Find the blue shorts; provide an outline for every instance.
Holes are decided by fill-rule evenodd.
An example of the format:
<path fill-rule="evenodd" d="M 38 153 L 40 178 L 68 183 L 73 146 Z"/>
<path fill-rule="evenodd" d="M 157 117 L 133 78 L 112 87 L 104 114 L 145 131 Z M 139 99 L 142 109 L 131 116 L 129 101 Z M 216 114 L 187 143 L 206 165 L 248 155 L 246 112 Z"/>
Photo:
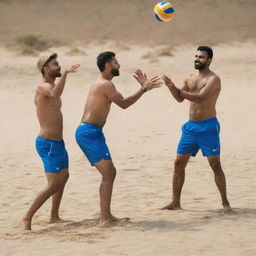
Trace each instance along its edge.
<path fill-rule="evenodd" d="M 38 136 L 36 139 L 36 149 L 43 162 L 45 172 L 54 173 L 60 173 L 62 169 L 65 169 L 69 167 L 69 161 L 67 152 L 65 148 L 64 140 L 60 141 L 52 140 L 43 138 Z"/>
<path fill-rule="evenodd" d="M 195 157 L 200 148 L 204 156 L 212 156 L 220 154 L 220 140 L 219 136 L 220 130 L 220 125 L 216 117 L 210 119 L 201 121 L 194 121 L 190 120 L 182 126 L 182 135 L 180 141 L 178 145 L 177 154 L 190 154 Z"/>
<path fill-rule="evenodd" d="M 106 140 L 103 133 L 102 129 L 103 128 L 96 125 L 87 123 L 81 123 L 78 127 L 76 131 L 76 140 L 79 146 L 91 164 L 92 165 L 102 160 L 102 159 L 107 160 L 111 160 L 111 156 L 107 145 L 106 144 Z"/>

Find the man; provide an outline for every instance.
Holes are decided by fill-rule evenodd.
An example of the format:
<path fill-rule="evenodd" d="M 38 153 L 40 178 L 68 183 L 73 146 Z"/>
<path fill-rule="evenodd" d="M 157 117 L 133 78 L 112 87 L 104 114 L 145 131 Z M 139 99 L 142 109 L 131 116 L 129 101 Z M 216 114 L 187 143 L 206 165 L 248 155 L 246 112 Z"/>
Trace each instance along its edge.
<path fill-rule="evenodd" d="M 216 112 L 215 105 L 221 90 L 221 82 L 219 76 L 217 75 L 209 69 L 213 55 L 212 49 L 206 46 L 199 46 L 195 56 L 194 65 L 198 72 L 188 77 L 183 83 L 180 89 L 176 87 L 170 78 L 166 76 L 162 76 L 164 81 L 175 99 L 179 102 L 186 100 L 190 101 L 189 117 L 189 121 L 182 126 L 182 135 L 178 146 L 176 159 L 174 163 L 173 186 L 173 195 L 172 202 L 162 209 L 174 210 L 181 209 L 180 200 L 182 188 L 185 178 L 185 168 L 191 155 L 195 157 L 199 149 L 202 149 L 203 156 L 207 157 L 209 163 L 214 173 L 215 181 L 221 196 L 224 211 L 229 211 L 231 210 L 226 193 L 226 185 L 225 176 L 222 169 L 220 159 L 220 138 L 219 140 L 220 126 L 216 116 Z"/>
<path fill-rule="evenodd" d="M 141 85 L 141 88 L 135 93 L 125 99 L 117 90 L 115 86 L 111 81 L 114 76 L 119 76 L 119 70 L 120 66 L 113 52 L 102 52 L 97 58 L 97 64 L 101 73 L 94 83 L 91 86 L 88 95 L 81 123 L 78 127 L 76 133 L 76 139 L 78 144 L 88 159 L 91 165 L 95 166 L 102 176 L 99 192 L 100 194 L 100 206 L 101 210 L 100 217 L 100 225 L 104 227 L 112 226 L 119 220 L 113 216 L 110 209 L 112 190 L 114 181 L 116 174 L 116 170 L 112 161 L 110 153 L 105 141 L 105 138 L 102 129 L 105 123 L 110 110 L 112 101 L 124 110 L 133 104 L 147 91 L 160 86 L 160 78 L 155 77 L 150 80 L 139 70 L 135 72 L 134 76 Z"/>
<path fill-rule="evenodd" d="M 61 72 L 61 68 L 57 60 L 57 54 L 55 53 L 48 56 L 42 56 L 36 65 L 43 76 L 42 82 L 37 86 L 34 100 L 36 107 L 36 111 L 40 126 L 39 136 L 36 139 L 36 149 L 43 162 L 45 172 L 48 184 L 38 195 L 23 218 L 23 225 L 26 230 L 30 230 L 32 218 L 36 211 L 43 205 L 46 200 L 52 196 L 52 207 L 50 221 L 52 223 L 60 221 L 59 212 L 59 208 L 64 188 L 69 176 L 68 167 L 68 156 L 63 139 L 63 119 L 61 109 L 61 96 L 65 85 L 67 74 L 73 72 L 77 72 L 79 65 L 74 65 L 65 69 L 62 75 Z M 59 81 L 55 83 L 56 77 L 60 77 Z"/>

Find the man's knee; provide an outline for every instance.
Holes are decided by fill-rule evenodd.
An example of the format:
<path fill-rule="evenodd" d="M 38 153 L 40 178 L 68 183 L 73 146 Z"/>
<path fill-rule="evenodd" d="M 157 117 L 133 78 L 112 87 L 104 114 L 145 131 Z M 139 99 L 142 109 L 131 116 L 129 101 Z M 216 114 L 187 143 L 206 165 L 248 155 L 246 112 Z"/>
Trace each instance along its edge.
<path fill-rule="evenodd" d="M 210 162 L 209 163 L 213 171 L 221 171 L 221 164 L 219 159 L 212 159 L 208 161 Z"/>
<path fill-rule="evenodd" d="M 55 193 L 60 190 L 63 186 L 63 180 L 64 176 L 62 177 L 59 176 L 57 179 L 57 177 L 53 180 L 49 181 L 48 186 L 48 190 L 52 193 L 54 194 Z M 66 177 L 66 174 L 65 175 Z"/>
<path fill-rule="evenodd" d="M 116 168 L 114 167 L 112 167 L 109 172 L 109 178 L 112 180 L 114 180 L 116 176 Z"/>
<path fill-rule="evenodd" d="M 68 181 L 69 177 L 69 173 L 65 173 L 64 177 L 63 178 L 63 182 L 66 183 Z"/>
<path fill-rule="evenodd" d="M 104 181 L 113 182 L 116 176 L 116 169 L 113 165 L 112 167 L 107 169 L 104 173 L 103 178 Z"/>
<path fill-rule="evenodd" d="M 61 172 L 60 176 L 61 180 L 61 183 L 64 184 L 68 181 L 69 177 L 69 174 L 68 169 L 63 169 Z"/>
<path fill-rule="evenodd" d="M 60 180 L 55 180 L 57 181 L 53 181 L 48 184 L 48 188 L 47 188 L 50 193 L 53 194 L 60 190 L 62 188 L 63 184 L 64 183 Z"/>
<path fill-rule="evenodd" d="M 176 158 L 174 162 L 175 172 L 179 172 L 183 171 L 183 173 L 186 166 L 187 162 L 188 161 L 178 158 Z"/>

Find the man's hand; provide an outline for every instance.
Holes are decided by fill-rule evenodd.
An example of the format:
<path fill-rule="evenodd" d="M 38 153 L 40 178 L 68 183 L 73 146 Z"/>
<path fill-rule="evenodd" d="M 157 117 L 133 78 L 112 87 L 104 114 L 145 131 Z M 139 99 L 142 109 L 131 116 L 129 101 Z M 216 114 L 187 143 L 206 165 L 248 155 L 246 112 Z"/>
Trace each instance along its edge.
<path fill-rule="evenodd" d="M 137 69 L 133 75 L 134 78 L 142 85 L 147 81 L 147 77 L 145 73 L 143 73 L 139 68 L 138 71 Z"/>
<path fill-rule="evenodd" d="M 163 75 L 162 79 L 164 80 L 166 86 L 170 89 L 171 89 L 176 86 L 174 84 L 171 79 L 172 78 L 167 77 L 169 76 Z"/>
<path fill-rule="evenodd" d="M 136 80 L 141 84 L 143 90 L 147 91 L 153 89 L 153 88 L 157 88 L 161 86 L 162 84 L 159 77 L 154 77 L 149 80 L 147 79 L 147 75 L 144 73 L 139 69 L 138 69 L 133 75 Z"/>
<path fill-rule="evenodd" d="M 77 72 L 79 67 L 80 67 L 80 64 L 76 64 L 74 65 L 73 65 L 69 67 L 68 67 L 64 70 L 68 73 L 74 72 L 73 73 Z"/>
<path fill-rule="evenodd" d="M 146 91 L 150 90 L 154 88 L 158 88 L 162 86 L 163 83 L 162 82 L 160 77 L 156 76 L 154 77 L 149 80 L 147 80 L 143 83 L 142 88 L 142 89 Z"/>
<path fill-rule="evenodd" d="M 178 95 L 180 94 L 180 89 L 178 89 L 169 77 L 164 75 L 162 78 L 164 81 L 166 86 L 173 92 Z"/>

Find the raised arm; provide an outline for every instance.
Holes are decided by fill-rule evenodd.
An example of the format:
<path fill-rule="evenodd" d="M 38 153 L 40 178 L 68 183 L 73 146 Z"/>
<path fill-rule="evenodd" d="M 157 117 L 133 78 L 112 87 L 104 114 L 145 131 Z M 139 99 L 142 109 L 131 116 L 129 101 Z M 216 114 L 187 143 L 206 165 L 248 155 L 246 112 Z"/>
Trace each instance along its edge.
<path fill-rule="evenodd" d="M 104 92 L 107 98 L 122 108 L 125 109 L 127 108 L 136 102 L 145 92 L 154 88 L 160 87 L 162 83 L 158 77 L 153 77 L 152 79 L 148 80 L 145 74 L 144 74 L 140 71 L 137 70 L 134 75 L 134 76 L 137 80 L 142 85 L 140 89 L 132 95 L 128 97 L 124 98 L 122 94 L 116 90 L 114 84 L 110 81 L 105 82 L 104 87 Z"/>
<path fill-rule="evenodd" d="M 57 83 L 55 87 L 53 87 L 52 91 L 52 95 L 55 96 L 61 96 L 62 93 L 65 85 L 66 79 L 68 73 L 75 73 L 77 72 L 80 65 L 78 64 L 77 64 L 66 68 L 61 77 Z"/>
<path fill-rule="evenodd" d="M 38 91 L 44 95 L 48 97 L 60 97 L 63 91 L 65 85 L 67 74 L 72 72 L 73 73 L 77 72 L 80 65 L 78 64 L 74 65 L 73 65 L 67 68 L 66 68 L 58 82 L 57 82 L 55 86 L 53 86 L 49 83 L 43 83 L 38 87 Z"/>
<path fill-rule="evenodd" d="M 212 76 L 214 77 L 210 77 L 206 83 L 206 85 L 198 92 L 191 92 L 193 93 L 184 90 L 180 90 L 180 96 L 188 100 L 193 102 L 200 103 L 211 96 L 214 92 L 216 92 L 220 91 L 221 87 L 221 85 L 220 78 L 217 76 Z"/>

